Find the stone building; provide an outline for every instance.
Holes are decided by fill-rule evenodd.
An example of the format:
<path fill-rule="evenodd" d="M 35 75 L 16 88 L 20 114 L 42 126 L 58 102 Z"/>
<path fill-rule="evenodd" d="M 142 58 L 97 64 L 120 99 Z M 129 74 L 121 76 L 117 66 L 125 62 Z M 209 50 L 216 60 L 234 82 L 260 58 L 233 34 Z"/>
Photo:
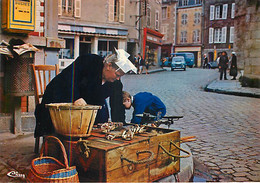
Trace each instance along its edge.
<path fill-rule="evenodd" d="M 170 57 L 170 54 L 173 53 L 174 48 L 175 44 L 176 34 L 177 24 L 176 26 L 177 18 L 176 20 L 177 8 L 177 0 L 163 0 L 162 3 L 162 15 L 161 32 L 164 36 L 162 39 L 162 57 Z"/>
<path fill-rule="evenodd" d="M 152 65 L 159 65 L 159 61 L 161 57 L 161 50 L 163 34 L 160 33 L 162 17 L 162 1 L 160 0 L 143 0 L 142 5 L 140 9 L 142 13 L 140 13 L 141 17 L 140 21 L 141 21 L 139 25 L 140 25 L 139 30 L 141 29 L 141 37 L 140 35 L 141 41 L 140 46 L 141 53 L 146 60 Z"/>
<path fill-rule="evenodd" d="M 202 41 L 201 36 L 202 30 L 201 32 L 201 27 L 202 19 L 201 21 L 202 9 L 202 1 L 200 0 L 179 0 L 178 2 L 177 15 L 177 26 L 176 43 L 174 51 L 177 52 L 189 52 L 194 54 L 194 59 L 195 66 L 200 67 L 201 65 L 201 51 Z"/>
<path fill-rule="evenodd" d="M 239 69 L 244 71 L 244 77 L 242 84 L 246 86 L 260 87 L 260 17 L 260 2 L 256 0 L 248 1 L 250 0 L 236 0 L 235 21 L 234 20 L 235 31 L 235 35 L 234 50 L 237 54 L 238 64 Z"/>
<path fill-rule="evenodd" d="M 216 60 L 218 53 L 219 55 L 222 51 L 226 51 L 229 57 L 233 50 L 234 36 L 234 29 L 235 7 L 235 0 L 213 0 L 209 1 L 205 0 L 204 3 L 204 17 L 203 34 L 204 54 L 207 54 L 210 62 Z"/>
<path fill-rule="evenodd" d="M 58 10 L 59 14 L 58 29 L 59 37 L 66 41 L 66 48 L 61 50 L 59 55 L 60 63 L 60 67 L 63 68 L 70 64 L 77 56 L 88 53 L 93 53 L 105 56 L 114 52 L 114 48 L 119 48 L 127 50 L 132 56 L 137 53 L 139 32 L 135 28 L 138 15 L 139 2 L 133 1 L 135 2 L 124 0 L 98 0 L 100 1 L 85 0 L 63 1 L 59 0 Z"/>

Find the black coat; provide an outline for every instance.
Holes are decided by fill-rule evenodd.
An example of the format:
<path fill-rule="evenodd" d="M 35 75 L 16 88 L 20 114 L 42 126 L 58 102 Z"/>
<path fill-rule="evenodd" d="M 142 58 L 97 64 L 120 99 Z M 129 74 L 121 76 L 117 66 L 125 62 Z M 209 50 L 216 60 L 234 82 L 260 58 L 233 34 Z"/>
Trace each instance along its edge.
<path fill-rule="evenodd" d="M 122 98 L 122 83 L 119 81 L 115 81 L 114 83 L 108 82 L 102 85 L 102 71 L 104 66 L 103 62 L 103 58 L 97 55 L 91 54 L 88 55 L 80 56 L 70 65 L 66 68 L 50 82 L 46 88 L 41 104 L 37 105 L 35 112 L 36 122 L 35 137 L 40 136 L 54 132 L 54 128 L 53 127 L 48 109 L 45 106 L 45 104 L 52 103 L 62 103 L 73 102 L 82 97 L 88 104 L 106 106 L 106 102 L 105 99 L 110 96 L 112 100 L 111 106 L 111 110 L 118 115 L 114 116 L 115 120 L 118 121 L 125 122 L 125 112 L 122 106 L 122 100 L 120 100 L 120 95 Z M 96 118 L 96 122 L 103 122 L 107 121 L 108 115 L 108 109 L 103 107 L 98 113 Z M 117 108 L 118 113 L 114 111 L 114 108 Z"/>
<path fill-rule="evenodd" d="M 230 72 L 230 76 L 232 76 L 236 77 L 237 75 L 237 57 L 234 55 L 233 54 L 231 61 Z"/>
<path fill-rule="evenodd" d="M 219 62 L 219 66 L 223 69 L 227 69 L 228 67 L 228 61 L 229 63 L 227 55 L 221 55 Z"/>

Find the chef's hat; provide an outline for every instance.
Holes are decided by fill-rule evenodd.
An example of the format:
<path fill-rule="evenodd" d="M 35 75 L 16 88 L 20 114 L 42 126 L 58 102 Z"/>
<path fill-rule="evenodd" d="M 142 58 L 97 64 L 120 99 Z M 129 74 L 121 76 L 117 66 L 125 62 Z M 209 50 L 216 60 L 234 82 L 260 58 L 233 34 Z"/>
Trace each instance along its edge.
<path fill-rule="evenodd" d="M 126 52 L 126 51 L 122 49 L 118 49 L 118 51 L 115 47 L 116 54 L 118 59 L 118 61 L 114 63 L 125 73 L 129 72 L 130 71 L 134 71 L 132 72 L 137 73 L 137 69 L 136 68 L 128 58 L 131 55 Z"/>

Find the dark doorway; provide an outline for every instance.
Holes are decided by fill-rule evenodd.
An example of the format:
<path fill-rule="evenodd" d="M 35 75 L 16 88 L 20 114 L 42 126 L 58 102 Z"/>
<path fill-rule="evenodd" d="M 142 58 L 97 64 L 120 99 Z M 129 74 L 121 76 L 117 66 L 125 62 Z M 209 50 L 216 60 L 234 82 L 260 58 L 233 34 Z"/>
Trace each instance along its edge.
<path fill-rule="evenodd" d="M 80 51 L 79 55 L 85 55 L 86 54 L 91 53 L 91 44 L 89 43 L 80 43 Z"/>

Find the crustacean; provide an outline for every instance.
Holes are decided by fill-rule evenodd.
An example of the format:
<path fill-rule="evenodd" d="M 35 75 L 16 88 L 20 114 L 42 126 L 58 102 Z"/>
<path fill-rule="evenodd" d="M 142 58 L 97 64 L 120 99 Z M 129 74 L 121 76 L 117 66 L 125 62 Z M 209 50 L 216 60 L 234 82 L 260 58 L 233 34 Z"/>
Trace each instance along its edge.
<path fill-rule="evenodd" d="M 129 128 L 125 130 L 121 131 L 117 131 L 111 132 L 112 131 L 106 132 L 106 139 L 108 140 L 112 140 L 117 137 L 120 137 L 124 139 L 125 140 L 131 140 L 133 139 L 135 134 L 137 134 L 145 132 L 145 130 L 144 126 L 140 126 L 136 124 L 137 125 L 132 126 Z"/>

